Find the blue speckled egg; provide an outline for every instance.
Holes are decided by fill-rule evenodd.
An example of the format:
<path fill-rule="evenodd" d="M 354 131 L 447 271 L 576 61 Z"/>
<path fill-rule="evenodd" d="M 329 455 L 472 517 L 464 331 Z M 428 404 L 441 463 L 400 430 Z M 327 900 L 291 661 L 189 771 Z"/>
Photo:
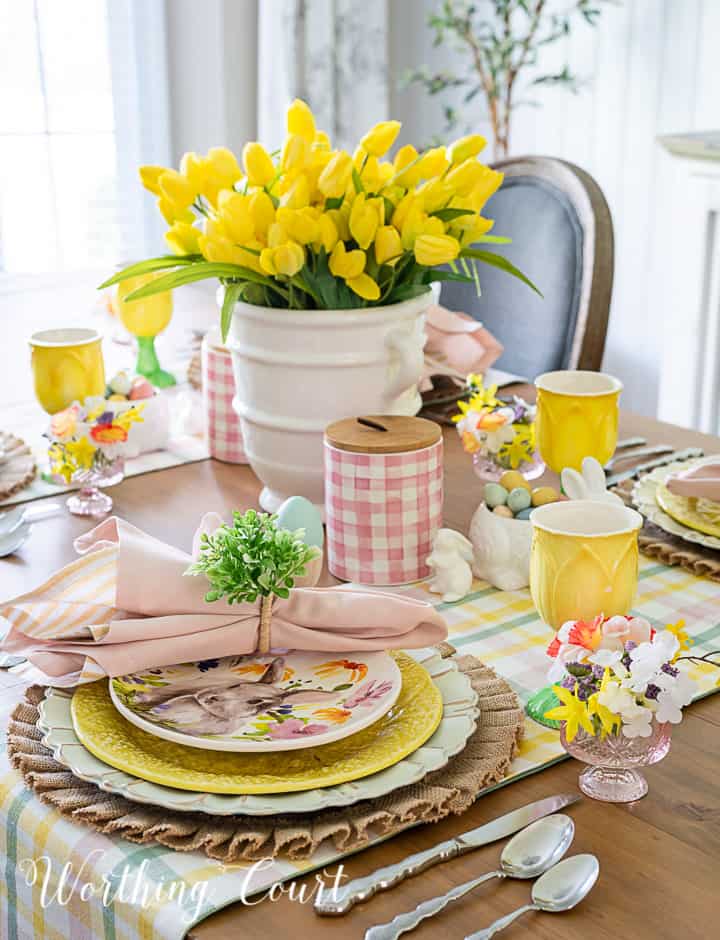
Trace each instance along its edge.
<path fill-rule="evenodd" d="M 534 507 L 531 506 L 519 511 L 515 516 L 516 519 L 523 520 L 529 520 L 531 512 Z"/>
<path fill-rule="evenodd" d="M 292 531 L 303 528 L 305 532 L 304 540 L 307 545 L 323 548 L 324 536 L 322 521 L 319 510 L 308 500 L 300 496 L 294 496 L 289 498 L 282 504 L 277 512 L 278 527 Z"/>
<path fill-rule="evenodd" d="M 493 482 L 488 482 L 484 488 L 484 497 L 486 505 L 491 509 L 506 503 L 508 495 L 508 491 L 504 487 L 497 483 Z"/>
<path fill-rule="evenodd" d="M 531 493 L 526 489 L 520 487 L 516 487 L 508 493 L 507 502 L 508 507 L 516 514 L 528 508 L 531 504 Z"/>

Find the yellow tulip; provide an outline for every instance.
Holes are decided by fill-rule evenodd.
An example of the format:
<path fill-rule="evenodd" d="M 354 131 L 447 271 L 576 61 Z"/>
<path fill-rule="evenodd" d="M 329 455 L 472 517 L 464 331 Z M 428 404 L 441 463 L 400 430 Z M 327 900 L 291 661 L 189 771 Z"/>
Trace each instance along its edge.
<path fill-rule="evenodd" d="M 418 195 L 422 195 L 424 208 L 429 213 L 431 213 L 445 207 L 449 202 L 453 195 L 453 188 L 442 178 L 435 178 L 423 184 L 418 191 Z"/>
<path fill-rule="evenodd" d="M 380 188 L 383 181 L 378 158 L 373 155 L 368 155 L 363 159 L 360 170 L 358 171 L 365 190 L 370 193 L 377 192 Z"/>
<path fill-rule="evenodd" d="M 300 99 L 295 99 L 288 108 L 286 118 L 288 135 L 298 135 L 304 138 L 310 143 L 314 141 L 316 134 L 316 129 L 315 120 L 312 111 L 306 103 Z"/>
<path fill-rule="evenodd" d="M 323 131 L 317 131 L 313 143 L 313 149 L 318 150 L 331 150 L 331 142 L 327 133 Z"/>
<path fill-rule="evenodd" d="M 492 229 L 495 221 L 476 215 L 458 218 L 454 223 L 453 227 L 457 226 L 459 229 L 459 237 L 463 246 L 467 246 L 471 245 Z"/>
<path fill-rule="evenodd" d="M 407 144 L 400 148 L 395 155 L 393 162 L 393 166 L 396 173 L 404 169 L 418 157 L 418 152 L 413 145 Z"/>
<path fill-rule="evenodd" d="M 259 190 L 251 194 L 248 201 L 248 208 L 256 233 L 261 237 L 266 237 L 269 228 L 275 219 L 275 209 L 271 199 L 264 190 Z"/>
<path fill-rule="evenodd" d="M 420 162 L 418 153 L 415 147 L 411 145 L 405 145 L 397 151 L 393 163 L 396 184 L 409 188 L 415 187 L 421 178 L 420 171 Z"/>
<path fill-rule="evenodd" d="M 372 301 L 380 299 L 380 290 L 378 285 L 367 273 L 363 273 L 354 278 L 347 278 L 346 281 L 347 286 L 362 298 Z"/>
<path fill-rule="evenodd" d="M 423 210 L 423 204 L 422 197 L 413 192 L 408 192 L 400 201 L 397 205 L 393 213 L 391 221 L 395 227 L 401 230 L 406 218 L 413 207 L 417 207 L 419 210 Z"/>
<path fill-rule="evenodd" d="M 171 225 L 178 221 L 185 222 L 189 224 L 193 222 L 195 217 L 189 208 L 183 209 L 178 209 L 174 203 L 162 196 L 157 201 L 157 205 L 166 222 Z"/>
<path fill-rule="evenodd" d="M 139 167 L 139 174 L 143 186 L 152 193 L 160 196 L 159 177 L 168 170 L 164 167 L 153 165 L 147 165 Z"/>
<path fill-rule="evenodd" d="M 351 279 L 359 277 L 363 272 L 365 267 L 366 257 L 364 252 L 358 249 L 347 252 L 343 243 L 339 241 L 334 248 L 330 256 L 329 263 L 329 269 L 334 276 L 346 279 Z"/>
<path fill-rule="evenodd" d="M 439 147 L 428 150 L 424 153 L 418 162 L 417 166 L 420 178 L 427 180 L 444 173 L 449 164 L 444 147 Z"/>
<path fill-rule="evenodd" d="M 383 155 L 390 149 L 398 135 L 401 125 L 399 121 L 385 121 L 377 124 L 362 138 L 360 145 L 367 153 L 378 157 Z"/>
<path fill-rule="evenodd" d="M 289 209 L 281 206 L 277 211 L 277 220 L 289 234 L 290 238 L 303 245 L 309 244 L 316 241 L 319 237 L 319 224 L 310 207 L 298 210 Z"/>
<path fill-rule="evenodd" d="M 274 248 L 286 242 L 289 238 L 286 228 L 278 222 L 274 222 L 269 226 L 267 236 L 268 248 Z"/>
<path fill-rule="evenodd" d="M 345 241 L 350 240 L 350 232 L 348 223 L 349 215 L 349 206 L 346 210 L 344 203 L 342 207 L 338 209 L 326 210 L 323 216 L 331 219 L 335 226 L 340 240 Z"/>
<path fill-rule="evenodd" d="M 404 219 L 400 227 L 402 244 L 405 250 L 412 250 L 418 237 L 426 232 L 427 216 L 418 203 L 411 206 Z"/>
<path fill-rule="evenodd" d="M 275 168 L 269 155 L 260 142 L 250 142 L 244 146 L 242 156 L 243 166 L 250 185 L 263 187 L 270 183 L 275 177 Z"/>
<path fill-rule="evenodd" d="M 310 196 L 310 186 L 307 178 L 304 174 L 300 174 L 283 195 L 280 200 L 280 205 L 290 208 L 297 209 L 305 207 L 309 204 Z"/>
<path fill-rule="evenodd" d="M 337 227 L 331 215 L 328 213 L 321 216 L 318 223 L 318 228 L 319 234 L 315 244 L 316 249 L 323 247 L 328 254 L 332 252 L 338 242 L 339 236 Z"/>
<path fill-rule="evenodd" d="M 470 193 L 474 186 L 483 178 L 485 167 L 481 164 L 473 157 L 471 157 L 451 169 L 444 180 L 454 191 L 462 195 Z"/>
<path fill-rule="evenodd" d="M 281 167 L 284 172 L 295 169 L 301 170 L 307 162 L 309 150 L 309 144 L 306 138 L 298 134 L 291 134 L 287 138 L 283 147 L 281 158 Z"/>
<path fill-rule="evenodd" d="M 194 254 L 198 252 L 198 240 L 201 234 L 199 230 L 192 225 L 182 222 L 176 222 L 165 234 L 165 240 L 176 255 L 181 255 Z"/>
<path fill-rule="evenodd" d="M 224 237 L 211 237 L 206 234 L 199 236 L 198 242 L 200 250 L 204 257 L 209 261 L 228 263 L 232 263 L 240 265 L 245 265 L 247 253 L 243 252 L 241 248 L 234 246 L 228 238 Z"/>
<path fill-rule="evenodd" d="M 476 212 L 480 212 L 488 200 L 500 187 L 504 179 L 504 174 L 496 171 L 486 166 L 482 166 L 482 173 L 479 180 L 472 189 L 469 195 L 469 204 Z"/>
<path fill-rule="evenodd" d="M 222 147 L 211 148 L 208 152 L 207 158 L 212 168 L 224 185 L 223 188 L 231 188 L 242 176 L 242 172 L 235 156 L 229 149 Z"/>
<path fill-rule="evenodd" d="M 159 176 L 158 183 L 161 195 L 178 210 L 182 211 L 192 204 L 196 194 L 187 180 L 177 171 L 170 169 L 164 172 Z"/>
<path fill-rule="evenodd" d="M 294 241 L 288 241 L 274 248 L 267 248 L 262 251 L 260 257 L 260 263 L 264 271 L 272 276 L 279 275 L 291 277 L 301 270 L 305 262 L 305 255 L 303 247 Z"/>
<path fill-rule="evenodd" d="M 466 159 L 477 156 L 483 150 L 486 145 L 486 140 L 482 135 L 476 134 L 464 136 L 452 143 L 448 149 L 448 155 L 452 166 L 463 163 Z"/>
<path fill-rule="evenodd" d="M 418 264 L 432 267 L 448 263 L 456 259 L 460 250 L 459 241 L 450 235 L 438 235 L 422 234 L 415 239 L 414 249 L 415 257 Z"/>
<path fill-rule="evenodd" d="M 379 265 L 386 264 L 394 265 L 402 254 L 403 250 L 400 234 L 394 226 L 390 225 L 386 225 L 379 228 L 376 234 L 374 247 L 375 251 L 375 260 Z"/>
<path fill-rule="evenodd" d="M 203 188 L 208 175 L 208 161 L 193 152 L 187 152 L 182 157 L 180 163 L 180 173 L 188 182 L 193 190 L 196 194 L 201 192 Z"/>
<path fill-rule="evenodd" d="M 319 190 L 328 198 L 338 198 L 344 194 L 350 180 L 352 171 L 352 161 L 349 155 L 343 151 L 338 151 L 331 159 L 320 174 L 317 185 Z"/>
<path fill-rule="evenodd" d="M 247 243 L 254 235 L 254 224 L 249 209 L 249 197 L 240 193 L 224 189 L 218 196 L 219 217 L 227 233 L 233 242 L 241 244 Z"/>
<path fill-rule="evenodd" d="M 368 199 L 364 193 L 358 193 L 352 204 L 349 220 L 349 226 L 352 236 L 362 249 L 367 249 L 373 240 L 378 227 L 384 223 L 384 204 L 381 198 Z"/>

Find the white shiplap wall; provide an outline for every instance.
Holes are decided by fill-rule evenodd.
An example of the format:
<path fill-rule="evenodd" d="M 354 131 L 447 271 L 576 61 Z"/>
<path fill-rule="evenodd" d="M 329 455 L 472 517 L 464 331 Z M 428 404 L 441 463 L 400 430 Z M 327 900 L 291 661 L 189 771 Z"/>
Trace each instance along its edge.
<path fill-rule="evenodd" d="M 578 96 L 554 89 L 538 90 L 534 96 L 543 106 L 522 108 L 516 113 L 511 143 L 511 154 L 545 154 L 570 160 L 590 171 L 602 187 L 613 213 L 616 235 L 615 289 L 604 366 L 625 382 L 624 404 L 636 411 L 654 415 L 657 406 L 660 344 L 656 297 L 663 288 L 663 268 L 674 261 L 662 255 L 662 227 L 674 224 L 663 212 L 667 170 L 656 136 L 667 133 L 720 128 L 720 0 L 628 0 L 606 7 L 597 30 L 580 23 L 566 43 L 548 47 L 545 65 L 561 67 L 567 60 L 575 71 L 589 80 Z M 389 62 L 398 75 L 406 67 L 426 62 L 438 68 L 452 64 L 452 49 L 432 49 L 430 33 L 424 26 L 424 15 L 438 0 L 389 0 Z M 416 90 L 396 92 L 390 111 L 404 122 L 403 140 L 424 142 L 443 127 L 439 107 Z M 478 108 L 478 128 L 482 130 L 481 112 Z"/>

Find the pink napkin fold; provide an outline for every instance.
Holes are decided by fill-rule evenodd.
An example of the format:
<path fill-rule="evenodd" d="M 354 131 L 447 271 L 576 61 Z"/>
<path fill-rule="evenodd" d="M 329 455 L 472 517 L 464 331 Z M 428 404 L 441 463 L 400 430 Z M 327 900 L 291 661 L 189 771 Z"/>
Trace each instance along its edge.
<path fill-rule="evenodd" d="M 704 463 L 669 477 L 666 482 L 666 486 L 671 493 L 680 496 L 701 498 L 720 503 L 720 456 L 718 458 Z"/>
<path fill-rule="evenodd" d="M 483 373 L 494 364 L 503 352 L 503 346 L 482 324 L 466 314 L 458 312 L 453 312 L 439 305 L 432 305 L 429 309 L 426 318 L 425 370 L 424 383 L 434 374 L 447 374 L 464 381 L 469 373 Z"/>
<path fill-rule="evenodd" d="M 39 588 L 0 606 L 0 615 L 9 621 L 10 629 L 1 648 L 24 657 L 41 673 L 33 678 L 54 685 L 71 685 L 107 676 L 116 676 L 175 663 L 251 653 L 257 648 L 259 605 L 204 602 L 208 581 L 202 576 L 184 575 L 193 557 L 147 534 L 120 518 L 110 518 L 77 540 L 75 546 L 81 557 L 62 569 Z M 438 643 L 448 635 L 445 620 L 426 602 L 386 592 L 362 590 L 343 585 L 331 588 L 296 586 L 287 599 L 275 598 L 270 635 L 273 648 L 345 652 L 424 647 Z M 200 531 L 213 531 L 222 520 L 215 514 L 204 517 L 193 542 L 197 552 Z M 320 562 L 315 563 L 302 582 L 314 584 L 319 576 Z"/>

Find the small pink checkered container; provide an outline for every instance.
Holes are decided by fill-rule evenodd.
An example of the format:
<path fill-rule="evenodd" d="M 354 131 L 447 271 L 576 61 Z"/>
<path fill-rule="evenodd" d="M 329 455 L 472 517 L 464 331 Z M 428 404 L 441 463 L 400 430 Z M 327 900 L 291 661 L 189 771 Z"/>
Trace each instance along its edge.
<path fill-rule="evenodd" d="M 206 435 L 209 452 L 212 457 L 224 462 L 248 464 L 244 449 L 240 421 L 232 406 L 232 400 L 235 393 L 235 385 L 230 352 L 221 340 L 219 329 L 213 328 L 204 337 L 201 348 L 202 380 L 204 407 L 206 422 Z"/>
<path fill-rule="evenodd" d="M 326 429 L 324 445 L 325 497 L 328 568 L 339 579 L 369 585 L 399 585 L 423 579 L 431 573 L 425 561 L 431 552 L 434 538 L 442 523 L 443 491 L 443 442 L 440 426 L 424 419 L 401 416 L 371 416 L 335 422 Z"/>

